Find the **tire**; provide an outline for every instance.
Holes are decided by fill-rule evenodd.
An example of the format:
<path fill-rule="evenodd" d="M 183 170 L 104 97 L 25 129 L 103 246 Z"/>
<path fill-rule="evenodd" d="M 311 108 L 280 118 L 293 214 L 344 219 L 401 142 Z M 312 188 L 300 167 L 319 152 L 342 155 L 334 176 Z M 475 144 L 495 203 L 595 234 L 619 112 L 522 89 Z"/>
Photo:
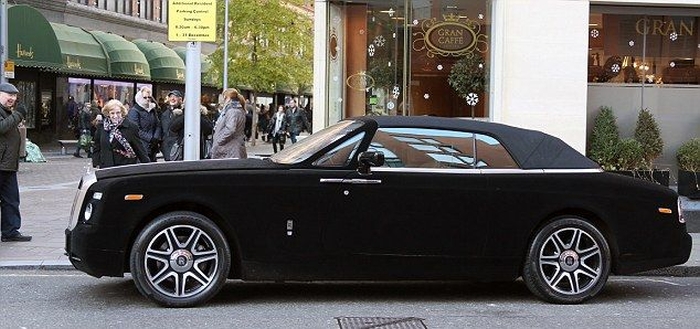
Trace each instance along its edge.
<path fill-rule="evenodd" d="M 602 290 L 610 274 L 611 260 L 609 245 L 600 231 L 592 224 L 579 217 L 559 217 L 540 229 L 530 244 L 523 268 L 523 280 L 530 291 L 540 298 L 548 302 L 560 304 L 574 304 L 581 303 L 595 296 Z"/>
<path fill-rule="evenodd" d="M 162 306 L 173 307 L 190 307 L 204 303 L 218 293 L 225 283 L 230 268 L 231 256 L 229 247 L 223 234 L 214 223 L 202 215 L 192 212 L 172 212 L 160 216 L 146 226 L 136 239 L 130 254 L 131 273 L 137 288 L 143 295 Z"/>

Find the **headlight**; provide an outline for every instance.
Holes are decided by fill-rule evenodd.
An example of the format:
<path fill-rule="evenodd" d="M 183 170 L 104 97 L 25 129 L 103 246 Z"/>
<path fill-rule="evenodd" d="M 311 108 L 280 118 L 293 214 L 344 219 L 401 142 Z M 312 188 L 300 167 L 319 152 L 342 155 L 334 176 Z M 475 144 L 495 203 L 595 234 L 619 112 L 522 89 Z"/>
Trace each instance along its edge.
<path fill-rule="evenodd" d="M 87 204 L 84 211 L 84 220 L 87 221 L 91 218 L 93 211 L 93 205 L 91 202 Z"/>

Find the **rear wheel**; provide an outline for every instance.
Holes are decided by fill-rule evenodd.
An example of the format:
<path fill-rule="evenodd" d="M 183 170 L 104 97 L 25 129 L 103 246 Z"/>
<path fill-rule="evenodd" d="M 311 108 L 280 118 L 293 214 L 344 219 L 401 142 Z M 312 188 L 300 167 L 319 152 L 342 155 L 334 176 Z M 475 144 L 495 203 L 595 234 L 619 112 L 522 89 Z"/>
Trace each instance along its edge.
<path fill-rule="evenodd" d="M 539 297 L 551 303 L 571 304 L 580 303 L 591 298 L 600 292 L 604 286 L 610 273 L 611 261 L 609 245 L 600 231 L 592 224 L 578 217 L 561 217 L 544 226 L 537 234 L 530 244 L 523 270 L 523 279 L 530 291 Z"/>
<path fill-rule="evenodd" d="M 215 295 L 225 283 L 230 266 L 230 250 L 222 233 L 215 224 L 202 215 L 191 212 L 174 212 L 162 215 L 147 225 L 137 238 L 132 249 L 130 257 L 131 272 L 137 288 L 145 296 L 161 305 L 171 307 L 185 307 L 194 306 L 205 302 Z"/>

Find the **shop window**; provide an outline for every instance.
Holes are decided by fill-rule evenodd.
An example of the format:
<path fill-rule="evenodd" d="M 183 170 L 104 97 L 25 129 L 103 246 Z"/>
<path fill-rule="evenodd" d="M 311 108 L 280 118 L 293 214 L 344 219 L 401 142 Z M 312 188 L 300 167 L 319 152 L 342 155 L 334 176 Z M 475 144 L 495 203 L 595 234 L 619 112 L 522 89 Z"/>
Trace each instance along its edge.
<path fill-rule="evenodd" d="M 411 1 L 396 0 L 392 1 L 340 2 L 330 4 L 330 15 L 328 25 L 328 122 L 332 123 L 343 118 L 361 115 L 430 115 L 451 117 L 488 116 L 488 100 L 486 72 L 489 68 L 489 38 L 490 22 L 488 9 L 491 1 Z M 465 80 L 480 81 L 479 85 L 468 99 L 447 82 L 453 66 L 465 57 L 475 69 L 471 73 L 478 71 L 479 77 Z"/>
<path fill-rule="evenodd" d="M 689 84 L 696 85 L 700 83 L 700 23 L 698 11 L 662 8 L 637 8 L 597 7 L 593 6 L 591 10 L 589 22 L 589 40 L 588 81 L 598 83 L 651 84 Z"/>

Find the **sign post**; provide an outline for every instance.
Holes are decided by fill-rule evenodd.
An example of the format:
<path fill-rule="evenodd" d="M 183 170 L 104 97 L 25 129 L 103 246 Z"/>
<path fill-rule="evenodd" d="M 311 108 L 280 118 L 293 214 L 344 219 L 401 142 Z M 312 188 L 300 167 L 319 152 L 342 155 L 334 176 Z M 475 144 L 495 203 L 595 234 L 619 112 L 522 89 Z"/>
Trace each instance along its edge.
<path fill-rule="evenodd" d="M 216 42 L 216 0 L 169 0 L 168 18 L 168 41 L 182 41 L 187 42 L 186 53 L 185 110 L 183 115 L 185 115 L 184 136 L 183 142 L 184 146 L 184 160 L 198 160 L 200 156 L 200 140 L 201 72 L 201 42 Z"/>

